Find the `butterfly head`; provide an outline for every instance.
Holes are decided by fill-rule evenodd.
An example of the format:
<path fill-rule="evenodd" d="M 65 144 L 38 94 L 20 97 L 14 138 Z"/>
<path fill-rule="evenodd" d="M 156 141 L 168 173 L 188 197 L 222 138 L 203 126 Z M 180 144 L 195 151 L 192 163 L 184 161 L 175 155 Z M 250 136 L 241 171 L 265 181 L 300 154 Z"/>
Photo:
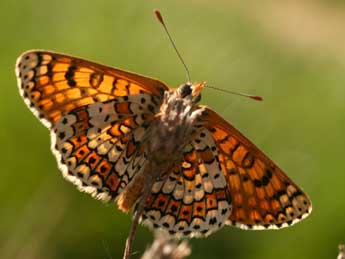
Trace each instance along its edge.
<path fill-rule="evenodd" d="M 206 83 L 207 82 L 203 82 L 194 84 L 188 82 L 182 85 L 178 88 L 178 92 L 181 98 L 190 98 L 194 104 L 200 101 L 201 97 L 201 92 L 204 87 L 205 87 Z"/>

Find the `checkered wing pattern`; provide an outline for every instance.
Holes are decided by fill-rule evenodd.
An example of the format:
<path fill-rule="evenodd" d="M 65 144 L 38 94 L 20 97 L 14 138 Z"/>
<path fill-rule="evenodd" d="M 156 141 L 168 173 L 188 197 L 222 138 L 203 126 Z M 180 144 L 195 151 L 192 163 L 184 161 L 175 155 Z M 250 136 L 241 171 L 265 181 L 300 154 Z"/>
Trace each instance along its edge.
<path fill-rule="evenodd" d="M 216 146 L 210 131 L 205 128 L 196 128 L 196 133 L 191 142 L 184 148 L 182 161 L 176 165 L 165 180 L 158 181 L 154 184 L 150 198 L 148 199 L 142 219 L 145 224 L 152 228 L 161 229 L 176 237 L 195 237 L 207 235 L 217 230 L 223 226 L 230 215 L 231 209 L 231 200 L 230 193 L 227 187 L 226 179 L 218 159 Z"/>

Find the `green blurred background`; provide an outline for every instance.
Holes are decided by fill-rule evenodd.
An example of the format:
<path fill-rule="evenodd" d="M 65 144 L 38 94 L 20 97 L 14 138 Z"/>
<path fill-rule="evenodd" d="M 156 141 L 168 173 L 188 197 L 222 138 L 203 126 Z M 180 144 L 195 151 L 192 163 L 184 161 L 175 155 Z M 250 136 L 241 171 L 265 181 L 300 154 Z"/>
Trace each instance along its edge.
<path fill-rule="evenodd" d="M 182 54 L 188 64 L 194 81 L 206 81 L 213 86 L 264 96 L 265 102 L 259 103 L 208 89 L 204 90 L 203 103 L 212 107 L 250 138 L 286 171 L 288 175 L 310 195 L 313 203 L 313 213 L 309 218 L 293 227 L 277 231 L 247 231 L 226 227 L 206 239 L 191 240 L 193 252 L 190 258 L 231 258 L 235 259 L 284 258 L 336 258 L 338 244 L 345 241 L 345 113 L 345 5 L 343 1 L 300 0 L 290 1 L 265 0 L 261 1 L 124 1 L 88 1 L 1 0 L 0 5 L 1 41 L 0 46 L 0 165 L 1 176 L 0 185 L 0 259 L 17 258 L 34 259 L 107 258 L 108 249 L 113 258 L 121 258 L 131 220 L 129 215 L 119 212 L 114 204 L 103 204 L 86 194 L 79 193 L 74 186 L 63 179 L 49 150 L 50 143 L 48 131 L 28 110 L 18 92 L 14 71 L 15 59 L 25 50 L 37 48 L 67 53 L 158 78 L 174 87 L 186 81 L 185 73 L 162 28 L 153 17 L 152 9 L 160 8 Z M 152 234 L 144 227 L 140 227 L 134 247 L 137 259 L 152 240 Z"/>

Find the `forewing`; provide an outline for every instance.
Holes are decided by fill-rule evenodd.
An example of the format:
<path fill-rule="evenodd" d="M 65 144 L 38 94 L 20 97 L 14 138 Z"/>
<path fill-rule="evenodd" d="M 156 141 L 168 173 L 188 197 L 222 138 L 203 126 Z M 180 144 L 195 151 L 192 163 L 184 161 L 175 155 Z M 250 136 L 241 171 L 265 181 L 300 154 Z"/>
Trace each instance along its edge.
<path fill-rule="evenodd" d="M 289 226 L 299 221 L 309 215 L 312 209 L 310 201 L 308 197 L 292 180 L 288 178 L 280 168 L 276 165 L 261 151 L 237 130 L 216 113 L 210 109 L 205 107 L 205 112 L 201 119 L 201 123 L 211 134 L 215 142 L 221 168 L 228 185 L 228 189 L 231 195 L 233 205 L 231 213 L 227 223 L 245 229 L 256 229 L 279 228 Z"/>
<path fill-rule="evenodd" d="M 202 130 L 196 129 L 197 133 L 192 137 L 192 141 L 184 148 L 182 161 L 173 168 L 166 179 L 157 181 L 152 188 L 152 193 L 147 201 L 142 219 L 145 224 L 152 228 L 159 228 L 176 237 L 188 237 L 208 235 L 222 227 L 230 214 L 231 208 L 231 200 L 225 177 L 220 168 L 214 141 L 208 130 L 204 129 Z"/>
<path fill-rule="evenodd" d="M 145 93 L 150 94 L 155 103 L 158 103 L 164 91 L 169 88 L 162 82 L 142 76 L 82 59 L 65 55 L 42 50 L 34 50 L 23 53 L 17 60 L 16 67 L 16 73 L 20 92 L 26 103 L 36 116 L 49 128 L 57 122 L 62 116 L 79 107 L 99 102 L 104 102 L 119 97 Z"/>

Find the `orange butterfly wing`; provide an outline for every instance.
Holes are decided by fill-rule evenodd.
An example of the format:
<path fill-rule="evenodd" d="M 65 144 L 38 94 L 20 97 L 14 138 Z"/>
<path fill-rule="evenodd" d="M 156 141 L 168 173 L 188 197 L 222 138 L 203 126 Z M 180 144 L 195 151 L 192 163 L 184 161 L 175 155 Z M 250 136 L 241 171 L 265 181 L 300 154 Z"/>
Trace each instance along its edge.
<path fill-rule="evenodd" d="M 80 191 L 86 192 L 99 199 L 104 200 L 116 199 L 137 173 L 145 167 L 146 162 L 142 140 L 149 122 L 159 110 L 160 105 L 164 91 L 170 89 L 162 82 L 135 74 L 66 55 L 45 51 L 34 50 L 23 53 L 17 60 L 16 71 L 20 91 L 26 103 L 32 111 L 51 131 L 52 150 L 56 158 L 60 169 L 66 179 L 76 185 Z"/>
<path fill-rule="evenodd" d="M 285 175 L 283 171 L 252 143 L 236 129 L 215 112 L 205 106 L 205 112 L 202 119 L 202 124 L 210 131 L 215 142 L 218 152 L 218 156 L 222 171 L 224 173 L 232 200 L 232 211 L 228 220 L 227 224 L 246 229 L 256 229 L 279 228 L 288 226 L 293 224 L 310 214 L 312 208 L 310 200 L 306 194 L 290 179 Z"/>
<path fill-rule="evenodd" d="M 20 91 L 25 101 L 29 107 L 34 113 L 45 125 L 49 127 L 56 122 L 63 115 L 79 107 L 99 102 L 104 102 L 118 97 L 138 94 L 143 93 L 147 93 L 160 98 L 165 90 L 169 89 L 164 83 L 147 77 L 106 66 L 82 59 L 62 54 L 41 50 L 34 50 L 23 53 L 17 60 L 16 67 L 16 72 Z"/>

